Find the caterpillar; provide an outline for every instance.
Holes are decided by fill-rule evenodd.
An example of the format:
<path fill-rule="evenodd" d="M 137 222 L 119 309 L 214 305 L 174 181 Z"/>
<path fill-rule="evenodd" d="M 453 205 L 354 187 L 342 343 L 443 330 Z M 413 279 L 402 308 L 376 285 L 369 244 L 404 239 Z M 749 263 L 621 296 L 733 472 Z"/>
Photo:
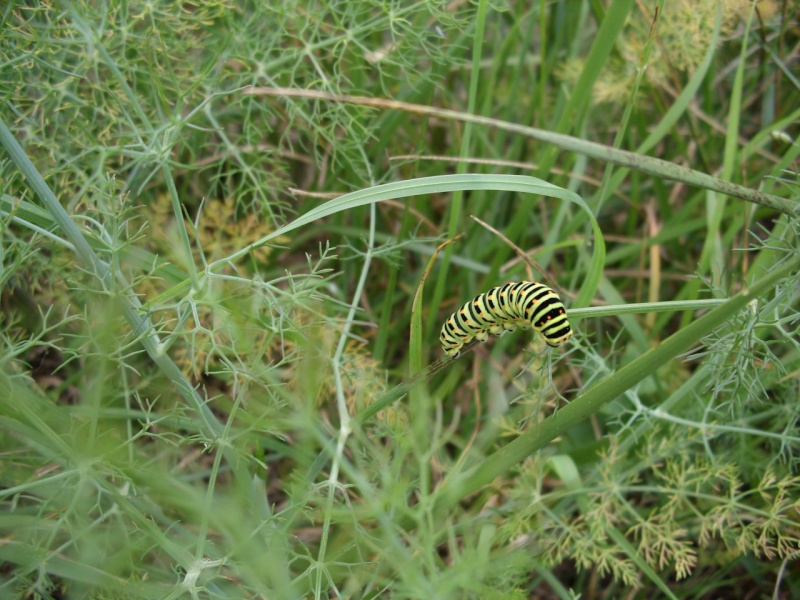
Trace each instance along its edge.
<path fill-rule="evenodd" d="M 567 317 L 566 310 L 558 294 L 545 285 L 535 282 L 522 281 L 509 283 L 491 289 L 468 302 L 446 320 L 441 329 L 440 340 L 444 353 L 456 359 L 464 345 L 475 339 L 485 342 L 489 334 L 498 335 L 520 328 L 525 329 L 531 328 L 542 334 L 547 344 L 552 347 L 558 347 L 569 339 L 572 333 Z"/>

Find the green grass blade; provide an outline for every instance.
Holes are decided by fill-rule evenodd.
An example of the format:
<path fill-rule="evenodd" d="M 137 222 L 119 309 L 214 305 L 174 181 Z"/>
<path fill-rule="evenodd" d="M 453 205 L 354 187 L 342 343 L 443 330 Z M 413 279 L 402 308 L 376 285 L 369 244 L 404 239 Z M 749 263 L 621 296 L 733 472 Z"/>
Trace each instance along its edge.
<path fill-rule="evenodd" d="M 428 177 L 384 184 L 346 194 L 323 204 L 257 241 L 225 258 L 209 264 L 208 269 L 213 272 L 246 256 L 255 249 L 283 235 L 323 218 L 359 207 L 378 202 L 400 198 L 465 190 L 505 191 L 553 197 L 574 203 L 582 209 L 591 223 L 594 236 L 589 270 L 574 305 L 578 307 L 587 306 L 597 291 L 605 259 L 605 242 L 599 226 L 591 210 L 576 193 L 533 177 L 516 175 L 478 174 L 465 174 Z M 152 306 L 184 293 L 191 283 L 187 280 L 168 290 L 149 302 L 146 306 Z"/>
<path fill-rule="evenodd" d="M 98 278 L 105 289 L 114 289 L 113 279 L 120 275 L 112 273 L 110 267 L 100 259 L 81 232 L 61 205 L 54 194 L 7 127 L 4 121 L 0 119 L 0 141 L 39 198 L 72 245 L 80 261 L 89 271 L 97 274 Z M 193 408 L 201 419 L 207 436 L 213 440 L 224 430 L 208 406 L 172 359 L 162 351 L 159 340 L 152 322 L 148 317 L 142 314 L 141 307 L 138 299 L 127 286 L 123 285 L 121 308 L 126 319 L 133 331 L 140 332 L 140 341 L 153 361 Z M 234 468 L 239 461 L 232 455 L 227 457 Z"/>

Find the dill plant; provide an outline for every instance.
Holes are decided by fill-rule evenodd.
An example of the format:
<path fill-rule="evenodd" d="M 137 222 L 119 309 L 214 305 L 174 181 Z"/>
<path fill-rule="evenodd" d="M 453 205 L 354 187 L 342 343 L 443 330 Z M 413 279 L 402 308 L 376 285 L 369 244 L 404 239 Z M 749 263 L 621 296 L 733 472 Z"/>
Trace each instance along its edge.
<path fill-rule="evenodd" d="M 798 97 L 785 49 L 796 46 L 791 15 L 778 4 L 723 2 L 635 4 L 620 0 L 604 3 L 318 3 L 8 3 L 2 10 L 0 92 L 5 154 L 0 157 L 0 421 L 2 529 L 0 595 L 28 598 L 329 597 L 714 597 L 741 593 L 796 596 L 800 583 L 787 567 L 800 550 L 798 490 L 798 193 L 793 173 Z M 544 276 L 564 291 L 577 332 L 567 352 L 547 356 L 525 336 L 504 336 L 411 386 L 396 386 L 436 357 L 439 322 L 466 299 L 504 280 Z M 439 250 L 440 243 L 460 232 L 464 238 Z M 541 177 L 512 179 L 509 170 Z"/>

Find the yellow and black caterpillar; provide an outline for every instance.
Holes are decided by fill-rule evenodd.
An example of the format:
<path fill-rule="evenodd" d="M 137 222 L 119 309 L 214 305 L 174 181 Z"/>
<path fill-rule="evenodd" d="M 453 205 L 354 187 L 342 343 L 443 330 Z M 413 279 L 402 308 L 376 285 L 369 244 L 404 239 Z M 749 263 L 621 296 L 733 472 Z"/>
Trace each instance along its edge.
<path fill-rule="evenodd" d="M 565 308 L 557 293 L 541 283 L 523 281 L 509 283 L 494 288 L 466 303 L 446 320 L 441 329 L 440 339 L 444 352 L 453 358 L 458 357 L 463 346 L 474 339 L 485 341 L 489 334 L 498 335 L 520 328 L 525 329 L 531 328 L 542 334 L 547 344 L 553 347 L 561 346 L 572 334 Z"/>

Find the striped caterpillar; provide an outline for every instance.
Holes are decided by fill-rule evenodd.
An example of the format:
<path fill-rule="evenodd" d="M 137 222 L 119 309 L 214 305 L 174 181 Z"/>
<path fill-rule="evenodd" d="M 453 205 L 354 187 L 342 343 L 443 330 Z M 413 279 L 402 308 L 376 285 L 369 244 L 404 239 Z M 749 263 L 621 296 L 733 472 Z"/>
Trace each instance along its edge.
<path fill-rule="evenodd" d="M 572 334 L 564 305 L 556 292 L 541 283 L 522 281 L 509 283 L 491 289 L 468 302 L 446 320 L 441 329 L 440 340 L 444 353 L 454 358 L 458 357 L 463 347 L 474 339 L 485 342 L 489 334 L 498 335 L 520 328 L 525 329 L 532 328 L 541 334 L 549 346 L 556 347 L 567 341 Z"/>

